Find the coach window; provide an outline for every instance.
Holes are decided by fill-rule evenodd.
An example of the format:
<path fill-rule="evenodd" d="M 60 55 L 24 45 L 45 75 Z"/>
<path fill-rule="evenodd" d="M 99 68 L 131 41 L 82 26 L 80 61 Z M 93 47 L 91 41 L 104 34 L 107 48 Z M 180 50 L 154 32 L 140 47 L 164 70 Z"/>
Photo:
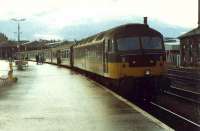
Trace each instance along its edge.
<path fill-rule="evenodd" d="M 108 40 L 108 52 L 114 52 L 114 40 Z"/>
<path fill-rule="evenodd" d="M 63 50 L 63 54 L 62 52 L 63 55 L 63 58 L 66 58 L 66 50 Z"/>
<path fill-rule="evenodd" d="M 111 43 L 109 39 L 108 42 L 108 52 L 111 52 Z"/>
<path fill-rule="evenodd" d="M 67 58 L 71 57 L 70 56 L 70 50 L 67 50 Z"/>

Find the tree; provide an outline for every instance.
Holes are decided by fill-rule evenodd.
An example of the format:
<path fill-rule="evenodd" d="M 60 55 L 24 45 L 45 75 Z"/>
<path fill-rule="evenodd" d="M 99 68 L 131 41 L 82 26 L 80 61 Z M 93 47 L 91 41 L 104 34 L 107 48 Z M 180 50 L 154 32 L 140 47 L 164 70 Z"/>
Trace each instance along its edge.
<path fill-rule="evenodd" d="M 8 39 L 6 35 L 2 33 L 0 33 L 0 42 L 7 41 Z"/>

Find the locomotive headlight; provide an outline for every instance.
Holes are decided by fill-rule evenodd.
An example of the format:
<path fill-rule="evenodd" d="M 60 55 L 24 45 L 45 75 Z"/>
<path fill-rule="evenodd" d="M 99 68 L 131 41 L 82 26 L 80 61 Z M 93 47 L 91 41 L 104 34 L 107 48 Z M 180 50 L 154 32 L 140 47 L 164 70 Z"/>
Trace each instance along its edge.
<path fill-rule="evenodd" d="M 163 56 L 160 56 L 160 61 L 163 61 Z"/>
<path fill-rule="evenodd" d="M 145 75 L 149 76 L 150 74 L 151 76 L 151 71 L 149 70 L 145 70 Z"/>
<path fill-rule="evenodd" d="M 132 61 L 132 64 L 136 64 L 136 61 Z"/>
<path fill-rule="evenodd" d="M 160 66 L 163 66 L 164 62 L 163 64 L 164 60 L 163 62 L 163 58 L 164 57 L 160 56 Z"/>
<path fill-rule="evenodd" d="M 153 64 L 155 62 L 152 60 L 150 60 L 150 63 Z"/>
<path fill-rule="evenodd" d="M 125 57 L 122 57 L 122 62 L 126 62 L 126 61 Z"/>

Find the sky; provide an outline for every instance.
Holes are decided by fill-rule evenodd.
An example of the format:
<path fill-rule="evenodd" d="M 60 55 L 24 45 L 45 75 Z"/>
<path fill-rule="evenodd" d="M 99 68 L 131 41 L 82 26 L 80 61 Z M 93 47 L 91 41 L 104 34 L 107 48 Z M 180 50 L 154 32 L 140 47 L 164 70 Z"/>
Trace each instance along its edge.
<path fill-rule="evenodd" d="M 68 27 L 73 27 L 81 25 L 86 25 L 89 27 L 90 24 L 96 23 L 96 24 L 108 21 L 119 19 L 123 19 L 133 17 L 139 17 L 148 16 L 152 20 L 157 20 L 164 23 L 174 26 L 178 26 L 186 28 L 193 28 L 197 26 L 198 4 L 198 0 L 0 0 L 0 21 L 5 21 L 10 23 L 13 28 L 14 22 L 10 20 L 13 18 L 24 18 L 27 20 L 21 23 L 23 31 L 24 32 L 32 33 L 32 39 L 42 38 L 51 39 L 55 38 L 59 39 L 63 39 L 59 32 Z M 30 31 L 32 26 L 37 26 L 41 27 L 33 32 Z M 30 28 L 23 29 L 23 24 L 27 24 L 29 22 Z M 9 36 L 14 38 L 14 35 Z M 2 24 L 0 27 L 0 33 L 1 29 Z"/>

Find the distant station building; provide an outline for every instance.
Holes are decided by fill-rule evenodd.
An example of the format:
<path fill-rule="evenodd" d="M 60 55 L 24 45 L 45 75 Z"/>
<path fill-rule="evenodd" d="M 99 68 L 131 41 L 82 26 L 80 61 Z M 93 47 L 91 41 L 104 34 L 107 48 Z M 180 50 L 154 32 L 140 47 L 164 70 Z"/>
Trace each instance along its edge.
<path fill-rule="evenodd" d="M 28 51 L 33 50 L 39 50 L 47 48 L 46 44 L 47 46 L 47 42 L 48 43 L 50 42 L 46 40 L 40 40 L 38 41 L 32 41 L 24 43 L 21 45 L 21 50 L 19 51 L 25 51 L 30 50 Z"/>
<path fill-rule="evenodd" d="M 181 55 L 181 65 L 186 66 L 200 66 L 200 27 L 198 27 L 189 32 L 179 37 L 180 39 L 181 47 L 180 45 L 181 49 L 180 47 Z"/>
<path fill-rule="evenodd" d="M 13 44 L 14 43 L 10 41 L 6 41 L 4 42 L 0 42 L 0 58 L 3 59 L 13 58 L 15 53 L 16 51 L 17 53 L 17 45 Z"/>
<path fill-rule="evenodd" d="M 53 40 L 44 40 L 40 39 L 42 40 L 37 40 L 24 43 L 20 45 L 21 47 L 20 53 L 21 52 L 26 51 L 39 50 L 51 48 L 56 46 L 62 44 L 70 43 L 72 41 L 66 41 L 68 40 L 64 41 L 61 41 L 57 40 L 59 41 Z"/>
<path fill-rule="evenodd" d="M 169 65 L 179 67 L 180 65 L 180 41 L 178 39 L 174 38 L 165 38 L 165 43 L 164 41 L 166 53 L 166 58 L 167 62 Z"/>
<path fill-rule="evenodd" d="M 6 59 L 10 57 L 12 57 L 15 55 L 13 53 L 17 51 L 17 47 L 14 43 L 13 45 L 13 42 L 9 41 L 8 40 L 7 36 L 5 34 L 1 33 L 0 34 L 0 58 L 2 59 Z"/>
<path fill-rule="evenodd" d="M 179 37 L 180 41 L 180 45 L 181 59 L 181 65 L 184 66 L 189 66 L 193 67 L 194 66 L 198 66 L 199 68 L 200 64 L 200 0 L 198 0 L 199 11 L 198 12 L 198 19 L 199 19 L 198 23 L 198 27 L 184 34 Z"/>
<path fill-rule="evenodd" d="M 0 42 L 7 41 L 8 39 L 6 35 L 2 33 L 0 33 Z"/>
<path fill-rule="evenodd" d="M 20 45 L 25 42 L 27 41 L 20 41 L 20 43 L 15 41 L 12 41 L 8 40 L 7 36 L 5 34 L 1 33 L 0 34 L 0 59 L 4 59 L 15 58 L 16 52 L 20 51 L 21 47 L 22 48 L 24 47 Z"/>

